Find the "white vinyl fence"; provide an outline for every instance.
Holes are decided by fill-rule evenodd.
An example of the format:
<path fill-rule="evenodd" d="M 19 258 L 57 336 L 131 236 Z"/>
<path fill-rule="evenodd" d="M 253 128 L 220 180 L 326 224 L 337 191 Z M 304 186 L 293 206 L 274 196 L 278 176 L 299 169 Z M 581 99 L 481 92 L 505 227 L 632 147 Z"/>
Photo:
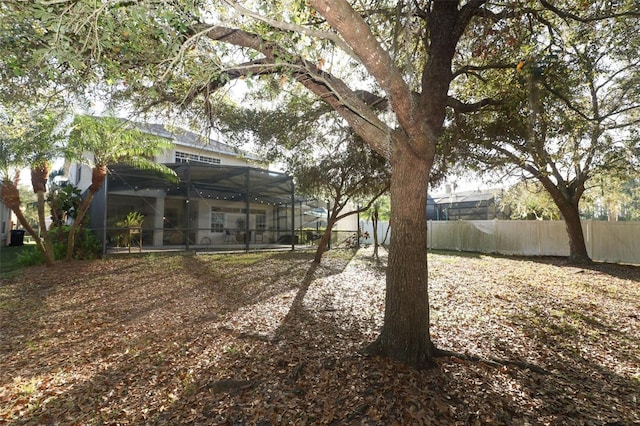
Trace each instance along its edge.
<path fill-rule="evenodd" d="M 428 221 L 428 247 L 434 249 L 494 253 L 513 255 L 556 256 L 569 256 L 568 237 L 563 221 L 484 220 L 486 221 Z M 612 222 L 587 220 L 582 222 L 588 253 L 593 260 L 616 263 L 640 264 L 640 222 Z"/>
<path fill-rule="evenodd" d="M 391 232 L 388 222 L 379 221 L 377 225 L 378 231 L 378 235 L 379 243 L 387 246 L 390 244 Z M 368 244 L 372 245 L 374 243 L 373 236 L 373 225 L 371 221 L 361 220 L 360 225 L 361 236 L 365 234 L 365 232 L 369 234 L 369 238 L 360 237 L 360 244 Z"/>

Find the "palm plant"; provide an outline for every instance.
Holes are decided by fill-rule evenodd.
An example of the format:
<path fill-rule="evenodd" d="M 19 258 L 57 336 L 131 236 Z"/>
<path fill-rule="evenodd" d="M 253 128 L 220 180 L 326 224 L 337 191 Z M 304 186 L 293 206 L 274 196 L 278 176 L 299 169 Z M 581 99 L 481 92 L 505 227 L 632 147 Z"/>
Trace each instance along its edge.
<path fill-rule="evenodd" d="M 51 266 L 54 260 L 53 245 L 45 224 L 45 196 L 50 162 L 60 151 L 59 141 L 61 141 L 64 133 L 59 130 L 61 121 L 56 111 L 41 112 L 37 110 L 13 108 L 0 130 L 0 155 L 2 182 L 2 200 L 14 213 L 25 230 L 33 237 L 37 247 L 42 253 L 47 266 Z M 36 232 L 28 222 L 21 209 L 21 201 L 17 187 L 20 176 L 20 170 L 27 165 L 31 168 L 31 179 L 33 190 L 37 196 L 38 216 L 40 233 Z"/>
<path fill-rule="evenodd" d="M 176 173 L 169 168 L 153 161 L 152 157 L 173 146 L 169 140 L 146 133 L 136 127 L 130 122 L 114 117 L 77 116 L 74 121 L 67 148 L 69 157 L 88 164 L 92 167 L 92 180 L 87 193 L 82 202 L 69 232 L 66 260 L 70 260 L 73 255 L 76 232 L 91 204 L 95 195 L 102 187 L 105 181 L 109 165 L 120 164 L 127 164 L 145 170 L 156 171 L 171 180 L 177 181 Z"/>

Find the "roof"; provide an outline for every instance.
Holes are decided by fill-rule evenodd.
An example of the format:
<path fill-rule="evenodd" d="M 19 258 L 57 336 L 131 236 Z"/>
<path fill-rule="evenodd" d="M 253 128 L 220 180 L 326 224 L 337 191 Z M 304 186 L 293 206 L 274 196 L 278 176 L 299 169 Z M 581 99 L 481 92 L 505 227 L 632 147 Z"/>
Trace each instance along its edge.
<path fill-rule="evenodd" d="M 495 198 L 500 190 L 496 189 L 492 189 L 488 190 L 466 191 L 454 193 L 442 194 L 435 194 L 431 196 L 435 204 L 448 204 L 457 203 L 474 202 L 489 201 Z"/>
<path fill-rule="evenodd" d="M 240 156 L 260 162 L 260 158 L 254 154 L 245 152 L 239 149 L 201 134 L 197 133 L 173 126 L 169 127 L 162 124 L 150 123 L 140 123 L 134 122 L 133 124 L 145 132 L 151 134 L 172 140 L 175 144 L 195 148 L 204 149 L 212 152 L 236 156 Z"/>
<path fill-rule="evenodd" d="M 179 176 L 180 183 L 169 183 L 165 177 L 150 171 L 143 171 L 127 165 L 117 165 L 109 167 L 110 173 L 107 184 L 108 193 L 154 190 L 160 190 L 168 196 L 174 196 L 215 199 L 233 201 L 247 201 L 281 204 L 286 202 L 291 203 L 293 188 L 293 179 L 286 174 L 262 169 L 244 166 L 213 165 L 203 164 L 175 163 L 166 165 Z"/>

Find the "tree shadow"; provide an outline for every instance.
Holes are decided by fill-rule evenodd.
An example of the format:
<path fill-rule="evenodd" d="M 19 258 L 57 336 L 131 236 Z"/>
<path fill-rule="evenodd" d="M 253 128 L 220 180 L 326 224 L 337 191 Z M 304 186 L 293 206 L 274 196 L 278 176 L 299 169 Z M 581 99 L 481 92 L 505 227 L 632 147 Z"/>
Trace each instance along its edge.
<path fill-rule="evenodd" d="M 594 262 L 590 264 L 575 264 L 570 262 L 566 256 L 536 256 L 514 255 L 505 255 L 493 253 L 465 252 L 459 251 L 429 250 L 429 253 L 443 256 L 465 258 L 483 258 L 504 259 L 516 262 L 527 262 L 554 266 L 573 270 L 577 273 L 587 273 L 592 272 L 605 274 L 617 278 L 636 282 L 640 282 L 640 265 L 621 264 L 601 262 Z"/>
<path fill-rule="evenodd" d="M 467 360 L 451 356 L 438 360 L 441 369 L 417 371 L 385 359 L 364 357 L 357 352 L 377 329 L 376 323 L 362 320 L 358 307 L 336 303 L 345 295 L 338 291 L 350 288 L 343 263 L 316 265 L 307 257 L 278 257 L 275 261 L 285 263 L 271 276 L 258 280 L 263 271 L 251 264 L 246 273 L 225 275 L 225 269 L 197 259 L 176 259 L 174 277 L 160 282 L 142 274 L 135 283 L 105 286 L 104 291 L 116 290 L 119 298 L 102 305 L 92 292 L 100 288 L 97 282 L 83 283 L 86 291 L 72 296 L 73 284 L 37 288 L 23 297 L 42 308 L 34 315 L 36 334 L 52 343 L 28 355 L 22 371 L 43 383 L 65 382 L 38 394 L 20 396 L 30 403 L 15 424 L 93 423 L 174 424 L 391 424 L 416 424 L 425 419 L 442 424 L 468 423 L 529 424 L 633 423 L 639 414 L 633 399 L 640 390 L 640 384 L 577 349 L 571 338 L 576 331 L 556 321 L 545 311 L 524 311 L 507 319 L 524 338 L 495 332 L 503 346 L 487 340 L 488 349 Z M 589 331 L 599 335 L 611 335 L 622 342 L 625 362 L 631 360 L 640 342 L 631 332 L 627 334 L 614 324 L 584 310 L 589 306 L 565 306 L 565 315 L 588 326 Z M 250 315 L 264 315 L 253 307 L 283 293 L 291 297 L 278 299 L 283 305 L 282 318 L 271 334 L 236 324 L 238 310 L 245 307 Z M 253 289 L 260 280 L 258 290 L 233 300 L 233 291 Z M 73 334 L 64 330 L 72 321 L 87 322 Z M 104 279 L 111 281 L 126 274 L 116 266 Z M 67 295 L 71 299 L 59 306 L 47 306 Z M 254 286 L 233 286 L 236 281 L 254 281 Z M 53 323 L 46 323 L 47 313 L 52 314 Z M 144 262 L 134 268 L 144 273 Z M 57 290 L 60 298 L 47 300 Z M 73 297 L 91 300 L 86 305 Z M 130 298 L 131 305 L 117 305 Z M 336 285 L 332 293 L 324 286 Z M 208 298 L 221 298 L 218 305 Z"/>
<path fill-rule="evenodd" d="M 249 266 L 243 273 L 233 276 L 217 276 L 215 263 L 193 256 L 164 257 L 162 263 L 151 257 L 126 258 L 103 261 L 62 264 L 60 268 L 32 268 L 26 273 L 28 277 L 6 286 L 0 297 L 0 320 L 2 339 L 0 343 L 0 355 L 3 361 L 0 371 L 5 370 L 7 374 L 0 374 L 0 384 L 10 383 L 15 376 L 27 380 L 63 370 L 73 363 L 97 364 L 129 347 L 141 347 L 165 333 L 183 335 L 180 339 L 186 341 L 198 340 L 203 333 L 215 332 L 223 318 L 238 310 L 267 300 L 276 295 L 298 289 L 304 269 L 312 258 L 312 254 L 295 253 L 276 253 L 266 257 L 269 268 L 261 272 Z M 324 275 L 340 274 L 346 262 L 332 262 L 321 270 Z M 182 332 L 195 326 L 199 333 Z M 108 339 L 106 348 L 95 343 Z M 246 297 L 237 297 L 237 291 L 243 291 Z"/>
<path fill-rule="evenodd" d="M 619 364 L 638 365 L 637 349 L 640 345 L 640 339 L 618 329 L 614 325 L 606 324 L 576 308 L 566 313 L 574 320 L 582 322 L 582 328 L 572 327 L 565 322 L 549 316 L 541 312 L 535 312 L 521 326 L 535 347 L 544 348 L 544 365 L 549 374 L 536 376 L 533 380 L 520 381 L 528 389 L 528 393 L 541 401 L 540 413 L 544 413 L 554 422 L 564 422 L 573 418 L 579 418 L 583 421 L 601 424 L 625 424 L 637 421 L 640 414 L 635 396 L 640 395 L 640 381 L 624 376 L 605 365 L 605 359 L 611 365 L 611 358 L 618 358 Z M 603 346 L 599 344 L 597 335 L 613 335 L 617 348 Z"/>

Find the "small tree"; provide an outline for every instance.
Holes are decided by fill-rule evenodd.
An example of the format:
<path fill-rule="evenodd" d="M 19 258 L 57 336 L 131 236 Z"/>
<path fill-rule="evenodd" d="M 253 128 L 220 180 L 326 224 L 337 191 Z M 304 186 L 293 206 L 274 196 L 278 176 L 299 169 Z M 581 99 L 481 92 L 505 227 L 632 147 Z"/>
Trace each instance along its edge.
<path fill-rule="evenodd" d="M 33 237 L 37 247 L 42 253 L 46 266 L 51 266 L 55 260 L 52 242 L 46 226 L 45 209 L 45 196 L 49 171 L 49 163 L 62 150 L 59 143 L 62 139 L 63 133 L 60 129 L 60 119 L 54 111 L 46 112 L 21 107 L 15 107 L 5 111 L 7 121 L 2 126 L 3 187 L 2 192 L 3 201 L 13 211 L 24 228 Z M 21 209 L 21 201 L 17 185 L 19 180 L 20 170 L 24 166 L 30 166 L 32 188 L 37 197 L 37 205 L 39 228 L 39 233 L 29 224 Z M 9 176 L 13 167 L 13 179 Z"/>
<path fill-rule="evenodd" d="M 328 245 L 333 227 L 337 221 L 354 214 L 365 211 L 383 194 L 389 190 L 389 173 L 385 159 L 370 150 L 362 140 L 348 131 L 348 129 L 343 129 L 347 138 L 335 144 L 330 144 L 331 151 L 324 151 L 319 157 L 309 160 L 299 157 L 293 157 L 290 161 L 291 170 L 297 183 L 299 191 L 317 197 L 331 200 L 331 208 L 326 229 L 319 242 L 314 261 L 320 264 L 322 256 Z M 364 198 L 369 198 L 368 204 L 362 208 L 342 213 L 348 202 Z"/>
<path fill-rule="evenodd" d="M 514 68 L 512 72 L 502 76 L 499 84 L 513 88 L 510 96 L 490 114 L 462 117 L 457 120 L 461 133 L 466 135 L 470 143 L 466 157 L 477 160 L 480 168 L 493 171 L 500 170 L 512 175 L 537 180 L 553 201 L 565 222 L 570 250 L 569 261 L 576 263 L 590 263 L 580 217 L 580 202 L 592 179 L 601 176 L 624 174 L 638 162 L 637 134 L 634 138 L 634 129 L 640 121 L 640 92 L 638 88 L 638 46 L 627 43 L 631 33 L 637 34 L 637 22 L 621 18 L 605 21 L 579 20 L 570 28 L 553 33 L 543 46 L 535 38 L 526 47 L 526 54 Z M 556 10 L 548 23 L 558 27 L 570 14 Z M 485 129 L 484 134 L 479 134 L 477 129 Z"/>
<path fill-rule="evenodd" d="M 535 181 L 524 181 L 516 184 L 511 187 L 502 194 L 500 201 L 500 207 L 504 214 L 511 219 L 560 220 L 560 212 L 552 199 L 546 190 L 540 184 Z"/>
<path fill-rule="evenodd" d="M 370 208 L 362 212 L 362 216 L 366 219 L 371 220 L 373 229 L 374 251 L 374 257 L 378 257 L 379 246 L 380 244 L 378 232 L 378 225 L 380 220 L 388 221 L 390 217 L 390 205 L 389 198 L 385 196 L 379 198 L 372 203 Z"/>

